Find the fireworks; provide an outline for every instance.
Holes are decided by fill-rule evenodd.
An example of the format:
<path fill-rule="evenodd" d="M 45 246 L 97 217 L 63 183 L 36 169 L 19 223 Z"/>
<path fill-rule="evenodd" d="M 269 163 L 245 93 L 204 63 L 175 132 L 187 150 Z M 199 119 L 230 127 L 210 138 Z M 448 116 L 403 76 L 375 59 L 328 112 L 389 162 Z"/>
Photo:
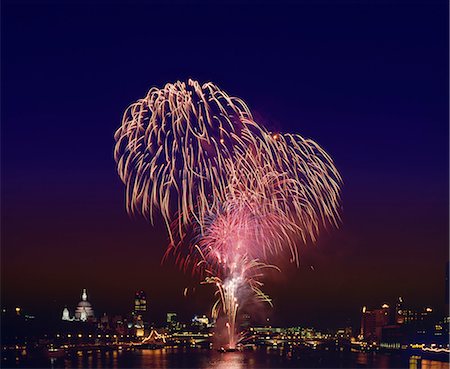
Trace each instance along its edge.
<path fill-rule="evenodd" d="M 163 89 L 152 88 L 144 98 L 131 105 L 124 114 L 122 124 L 116 133 L 115 157 L 119 174 L 126 187 L 126 202 L 129 213 L 139 212 L 152 221 L 159 212 L 165 221 L 170 238 L 168 253 L 174 253 L 182 268 L 189 268 L 203 276 L 206 283 L 214 283 L 217 287 L 218 302 L 214 305 L 213 313 L 217 315 L 221 309 L 227 317 L 231 346 L 234 342 L 235 318 L 241 303 L 251 295 L 266 301 L 271 301 L 261 290 L 260 277 L 273 255 L 288 249 L 293 261 L 298 261 L 296 241 L 315 241 L 322 227 L 339 224 L 339 195 L 341 179 L 330 157 L 313 141 L 291 134 L 271 133 L 254 121 L 251 112 L 242 100 L 229 96 L 211 83 L 201 84 L 190 80 L 186 83 L 167 84 Z"/>

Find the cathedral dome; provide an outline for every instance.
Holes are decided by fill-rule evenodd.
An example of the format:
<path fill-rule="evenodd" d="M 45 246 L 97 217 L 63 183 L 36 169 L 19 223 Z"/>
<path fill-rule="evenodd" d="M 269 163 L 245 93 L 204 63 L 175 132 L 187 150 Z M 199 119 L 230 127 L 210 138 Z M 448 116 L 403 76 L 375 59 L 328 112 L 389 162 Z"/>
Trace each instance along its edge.
<path fill-rule="evenodd" d="M 75 319 L 78 320 L 85 321 L 89 320 L 93 320 L 95 319 L 94 312 L 91 305 L 87 300 L 87 293 L 86 289 L 83 289 L 82 296 L 81 295 L 82 300 L 79 302 L 77 307 L 75 311 Z"/>

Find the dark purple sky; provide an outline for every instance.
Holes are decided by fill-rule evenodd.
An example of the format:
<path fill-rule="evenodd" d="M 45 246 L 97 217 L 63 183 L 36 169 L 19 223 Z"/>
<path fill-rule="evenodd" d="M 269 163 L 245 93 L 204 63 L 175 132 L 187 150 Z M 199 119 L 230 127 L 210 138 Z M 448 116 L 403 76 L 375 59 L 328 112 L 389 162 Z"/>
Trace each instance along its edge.
<path fill-rule="evenodd" d="M 188 78 L 214 82 L 229 93 L 243 98 L 267 128 L 299 133 L 317 141 L 331 154 L 344 179 L 342 229 L 325 235 L 316 246 L 301 247 L 301 268 L 285 264 L 283 273 L 270 278 L 266 287 L 275 300 L 274 319 L 281 324 L 303 323 L 340 325 L 347 318 L 355 319 L 362 304 L 375 306 L 401 296 L 413 306 L 431 305 L 442 310 L 444 295 L 444 270 L 448 257 L 448 8 L 446 1 L 375 1 L 225 2 L 215 6 L 202 2 L 173 1 L 171 6 L 148 2 L 66 1 L 3 1 L 2 12 L 2 304 L 21 304 L 37 313 L 76 304 L 82 288 L 87 288 L 96 311 L 122 312 L 130 310 L 135 289 L 144 289 L 149 297 L 151 313 L 157 320 L 167 310 L 176 310 L 187 317 L 194 312 L 208 312 L 212 300 L 204 289 L 186 300 L 181 296 L 185 285 L 194 283 L 171 265 L 159 265 L 168 239 L 162 227 L 153 228 L 140 219 L 130 219 L 124 209 L 124 189 L 115 171 L 113 156 L 113 135 L 128 104 L 144 95 L 151 86 Z"/>

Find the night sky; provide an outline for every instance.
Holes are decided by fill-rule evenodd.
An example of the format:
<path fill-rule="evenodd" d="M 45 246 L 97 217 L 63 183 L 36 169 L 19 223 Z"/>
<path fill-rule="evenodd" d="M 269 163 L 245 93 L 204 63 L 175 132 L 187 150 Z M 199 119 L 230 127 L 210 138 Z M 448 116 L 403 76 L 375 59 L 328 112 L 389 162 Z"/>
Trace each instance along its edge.
<path fill-rule="evenodd" d="M 194 313 L 208 313 L 212 303 L 211 291 L 204 287 L 184 299 L 182 290 L 197 283 L 168 263 L 160 264 L 168 240 L 164 228 L 127 215 L 124 204 L 124 188 L 117 175 L 113 158 L 114 132 L 119 127 L 124 109 L 135 100 L 144 96 L 150 87 L 189 78 L 217 83 L 224 90 L 245 100 L 259 121 L 271 130 L 299 133 L 318 142 L 333 158 L 344 179 L 342 228 L 326 233 L 316 245 L 300 246 L 300 267 L 285 263 L 282 271 L 266 279 L 266 291 L 273 296 L 275 308 L 263 310 L 277 324 L 308 324 L 320 326 L 343 326 L 347 319 L 357 320 L 362 305 L 376 307 L 401 295 L 412 307 L 430 305 L 443 312 L 445 287 L 444 275 L 448 254 L 448 6 L 446 1 L 324 1 L 274 2 L 223 2 L 212 5 L 205 2 L 112 2 L 4 1 L 2 9 L 2 130 L 1 135 L 2 173 L 2 305 L 19 305 L 36 314 L 59 313 L 66 304 L 72 309 L 80 299 L 81 288 L 87 288 L 96 312 L 124 313 L 131 310 L 135 290 L 144 289 L 148 295 L 151 318 L 160 321 L 166 311 L 178 311 L 186 320 Z"/>

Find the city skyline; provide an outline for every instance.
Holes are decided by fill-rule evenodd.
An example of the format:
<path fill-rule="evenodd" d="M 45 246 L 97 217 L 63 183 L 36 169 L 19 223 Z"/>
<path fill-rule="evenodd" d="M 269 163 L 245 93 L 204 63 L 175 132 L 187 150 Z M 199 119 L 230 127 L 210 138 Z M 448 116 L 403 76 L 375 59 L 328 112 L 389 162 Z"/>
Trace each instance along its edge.
<path fill-rule="evenodd" d="M 144 220 L 126 215 L 123 188 L 117 176 L 112 153 L 114 132 L 128 103 L 142 96 L 151 86 L 194 77 L 202 82 L 215 81 L 229 93 L 242 97 L 265 125 L 278 132 L 298 131 L 307 138 L 313 138 L 331 154 L 343 178 L 343 222 L 341 228 L 321 235 L 316 245 L 300 246 L 300 267 L 282 260 L 283 274 L 274 272 L 265 280 L 266 290 L 277 303 L 261 312 L 288 326 L 296 319 L 333 326 L 348 318 L 356 320 L 361 306 L 377 306 L 382 298 L 392 302 L 401 295 L 415 307 L 425 303 L 445 312 L 445 269 L 448 258 L 448 52 L 444 8 L 437 2 L 429 7 L 419 3 L 404 7 L 401 2 L 370 9 L 351 3 L 324 9 L 307 2 L 299 3 L 293 12 L 266 3 L 257 10 L 258 19 L 271 19 L 263 24 L 251 17 L 255 9 L 243 5 L 238 14 L 224 6 L 185 5 L 169 13 L 173 20 L 170 30 L 164 22 L 168 7 L 162 4 L 132 5 L 125 10 L 114 4 L 105 12 L 101 3 L 94 3 L 86 10 L 74 4 L 65 7 L 43 2 L 23 8 L 23 4 L 6 2 L 3 67 L 8 73 L 4 81 L 2 99 L 2 304 L 26 306 L 37 314 L 71 301 L 81 288 L 87 288 L 101 311 L 125 311 L 138 288 L 144 290 L 156 315 L 178 310 L 181 315 L 209 313 L 212 289 L 198 286 L 170 263 L 160 264 L 168 237 L 160 219 L 154 228 Z M 204 47 L 192 49 L 178 37 L 184 33 L 183 18 L 191 18 L 192 36 Z M 152 14 L 154 29 L 165 29 L 149 46 L 145 14 Z M 209 19 L 215 14 L 215 36 L 202 32 L 202 19 Z M 148 45 L 137 58 L 130 57 L 134 43 Z M 187 57 L 178 59 L 173 44 Z M 242 39 L 242 43 L 229 43 L 229 39 Z M 204 56 L 213 55 L 214 63 Z M 244 58 L 250 49 L 252 58 Z M 377 28 L 381 18 L 384 28 Z"/>
<path fill-rule="evenodd" d="M 80 294 L 80 300 L 76 306 L 65 306 L 61 315 L 46 319 L 32 315 L 21 307 L 2 309 L 2 327 L 15 327 L 14 337 L 10 328 L 4 331 L 6 345 L 13 343 L 20 344 L 36 340 L 37 337 L 46 337 L 66 348 L 64 343 L 82 348 L 100 346 L 106 342 L 120 349 L 120 345 L 146 347 L 156 349 L 179 344 L 192 347 L 212 347 L 222 335 L 216 330 L 219 322 L 210 315 L 196 314 L 188 319 L 181 317 L 174 311 L 168 311 L 163 319 L 156 323 L 148 310 L 148 302 L 145 292 L 141 290 L 135 292 L 133 309 L 124 314 L 94 313 L 95 306 L 91 305 L 88 290 L 83 288 Z M 357 350 L 416 350 L 440 354 L 449 352 L 448 343 L 448 314 L 441 316 L 431 306 L 423 306 L 419 309 L 413 308 L 400 296 L 395 302 L 383 303 L 376 307 L 364 306 L 360 311 L 358 324 L 353 324 L 349 321 L 343 322 L 337 327 L 319 327 L 308 324 L 284 326 L 274 324 L 270 319 L 256 320 L 249 314 L 242 314 L 237 323 L 241 332 L 241 348 L 246 347 L 286 345 L 290 348 L 300 345 L 305 345 L 314 349 L 318 345 L 340 344 L 341 350 L 346 349 L 351 345 Z"/>
<path fill-rule="evenodd" d="M 29 315 L 41 322 L 49 318 L 53 321 L 63 320 L 72 321 L 88 321 L 89 316 L 98 321 L 104 316 L 119 316 L 142 315 L 144 320 L 159 328 L 166 321 L 168 314 L 176 314 L 181 321 L 189 321 L 192 317 L 204 315 L 211 318 L 211 309 L 206 306 L 200 307 L 199 311 L 178 311 L 177 308 L 164 310 L 152 311 L 152 301 L 143 290 L 136 290 L 128 302 L 128 308 L 119 311 L 116 306 L 98 308 L 97 304 L 91 304 L 88 289 L 82 288 L 79 292 L 79 298 L 73 297 L 60 306 L 56 302 L 52 307 L 47 307 L 47 311 L 36 316 L 34 311 L 30 310 L 27 306 L 15 305 L 2 305 L 3 313 L 20 312 L 20 315 Z M 358 307 L 354 307 L 349 311 L 344 311 L 340 321 L 333 320 L 331 324 L 320 321 L 313 321 L 307 317 L 296 317 L 297 320 L 285 321 L 278 319 L 269 308 L 261 311 L 260 307 L 248 311 L 243 315 L 247 315 L 256 326 L 272 325 L 282 327 L 296 326 L 313 327 L 328 330 L 338 329 L 349 326 L 357 330 L 361 325 L 360 317 L 365 311 L 388 308 L 396 310 L 400 301 L 406 311 L 432 311 L 435 318 L 445 318 L 448 314 L 448 296 L 445 296 L 445 307 L 428 304 L 424 301 L 419 304 L 412 304 L 401 295 L 394 299 L 380 299 L 374 304 L 364 304 Z M 87 314 L 83 320 L 82 315 L 82 306 L 86 306 L 93 312 Z"/>

